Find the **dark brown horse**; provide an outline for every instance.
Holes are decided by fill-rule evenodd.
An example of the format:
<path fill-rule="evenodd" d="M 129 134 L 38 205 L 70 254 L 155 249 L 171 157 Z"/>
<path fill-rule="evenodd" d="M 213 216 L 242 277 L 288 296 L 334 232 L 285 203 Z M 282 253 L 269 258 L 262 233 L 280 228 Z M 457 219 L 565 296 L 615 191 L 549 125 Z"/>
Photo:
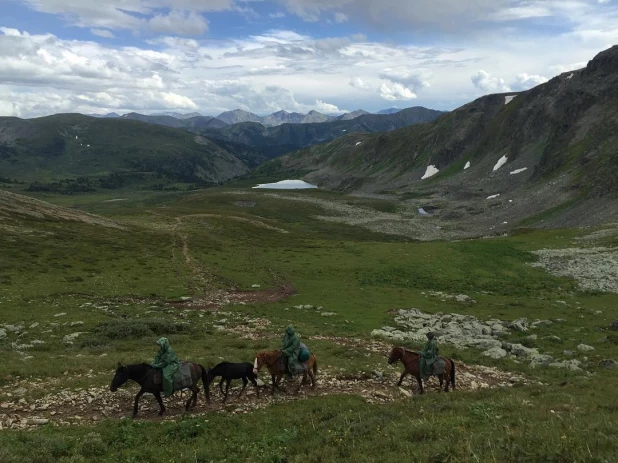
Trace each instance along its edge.
<path fill-rule="evenodd" d="M 396 386 L 401 386 L 404 377 L 409 374 L 415 377 L 420 388 L 420 393 L 423 394 L 424 390 L 420 374 L 420 353 L 409 351 L 402 347 L 394 347 L 391 351 L 388 358 L 388 363 L 392 364 L 398 361 L 402 362 L 405 368 Z M 455 390 L 455 364 L 453 360 L 448 358 L 440 357 L 445 363 L 445 374 L 436 375 L 440 382 L 441 389 L 446 378 L 446 383 L 445 392 L 449 392 L 449 385 Z"/>
<path fill-rule="evenodd" d="M 165 408 L 161 396 L 162 388 L 162 384 L 155 380 L 155 369 L 146 363 L 129 365 L 124 366 L 119 362 L 116 372 L 110 386 L 110 391 L 114 392 L 128 381 L 133 380 L 142 387 L 135 397 L 133 413 L 133 418 L 137 417 L 139 400 L 144 393 L 149 393 L 154 395 L 160 407 L 159 417 L 164 414 Z M 205 386 L 206 400 L 210 402 L 209 392 L 207 386 L 207 370 L 199 364 L 189 363 L 193 385 L 190 387 L 192 394 L 186 403 L 185 409 L 189 410 L 190 406 L 195 406 L 199 389 L 197 385 L 200 378 Z"/>
<path fill-rule="evenodd" d="M 287 371 L 281 350 L 277 350 L 273 351 L 262 351 L 257 353 L 254 366 L 258 372 L 265 364 L 271 374 L 272 388 L 271 394 L 274 395 L 275 389 L 281 390 L 279 384 L 283 376 Z M 297 392 L 300 390 L 301 385 L 307 383 L 307 373 L 311 379 L 312 388 L 316 388 L 316 377 L 318 370 L 316 356 L 311 352 L 309 360 L 305 363 L 307 364 L 307 369 L 304 373 L 302 382 L 298 385 Z"/>

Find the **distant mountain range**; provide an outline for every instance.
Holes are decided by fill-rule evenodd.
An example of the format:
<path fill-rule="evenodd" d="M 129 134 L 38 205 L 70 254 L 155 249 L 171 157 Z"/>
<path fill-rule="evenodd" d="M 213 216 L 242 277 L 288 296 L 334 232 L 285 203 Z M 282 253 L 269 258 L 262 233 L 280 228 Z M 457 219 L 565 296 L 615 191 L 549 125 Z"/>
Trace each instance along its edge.
<path fill-rule="evenodd" d="M 145 115 L 131 113 L 118 117 L 110 115 L 95 118 L 79 114 L 60 114 L 36 119 L 22 119 L 11 117 L 0 117 L 0 172 L 5 178 L 28 183 L 30 191 L 72 194 L 103 189 L 121 188 L 131 184 L 148 184 L 154 188 L 176 182 L 187 183 L 216 184 L 247 173 L 253 168 L 274 157 L 296 149 L 331 140 L 352 132 L 388 131 L 411 124 L 435 120 L 441 112 L 418 107 L 387 115 L 364 114 L 348 121 L 342 117 L 319 123 L 284 123 L 268 127 L 257 122 L 245 122 L 229 125 L 217 118 L 206 116 L 193 116 L 181 119 L 170 115 Z M 268 117 L 295 120 L 299 117 L 293 114 L 280 112 Z M 321 119 L 320 113 L 308 113 L 305 118 Z M 237 117 L 251 114 L 235 113 Z"/>
<path fill-rule="evenodd" d="M 203 115 L 197 112 L 184 114 L 175 112 L 164 112 L 146 115 L 135 112 L 125 114 L 121 116 L 114 112 L 105 115 L 97 114 L 89 114 L 90 116 L 100 118 L 116 118 L 120 117 L 143 121 L 171 127 L 182 128 L 199 126 L 204 127 L 221 127 L 246 122 L 256 122 L 269 127 L 289 123 L 299 124 L 328 122 L 339 120 L 351 120 L 370 113 L 361 109 L 337 116 L 327 115 L 314 110 L 306 114 L 282 110 L 265 116 L 261 116 L 244 110 L 238 109 L 224 112 L 215 117 Z M 401 109 L 391 108 L 380 111 L 375 114 L 393 114 L 401 111 Z M 187 124 L 183 122 L 178 123 L 173 120 L 184 121 L 193 121 Z M 197 118 L 204 118 L 199 123 Z M 212 119 L 216 119 L 222 123 L 220 124 Z"/>

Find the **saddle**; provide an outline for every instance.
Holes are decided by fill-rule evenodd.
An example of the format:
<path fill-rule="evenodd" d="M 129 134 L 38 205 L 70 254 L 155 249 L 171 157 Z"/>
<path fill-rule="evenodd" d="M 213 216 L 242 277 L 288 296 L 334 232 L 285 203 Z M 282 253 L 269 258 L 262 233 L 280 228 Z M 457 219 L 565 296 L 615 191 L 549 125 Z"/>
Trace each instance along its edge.
<path fill-rule="evenodd" d="M 189 388 L 193 386 L 192 371 L 193 367 L 190 362 L 181 362 L 180 368 L 178 370 L 175 374 L 173 380 L 173 387 L 175 391 Z M 158 368 L 154 368 L 154 384 L 161 386 L 163 382 L 163 378 L 162 369 Z"/>
<path fill-rule="evenodd" d="M 438 358 L 433 364 L 433 375 L 438 375 L 445 374 L 446 371 L 445 366 L 445 362 L 442 358 Z"/>

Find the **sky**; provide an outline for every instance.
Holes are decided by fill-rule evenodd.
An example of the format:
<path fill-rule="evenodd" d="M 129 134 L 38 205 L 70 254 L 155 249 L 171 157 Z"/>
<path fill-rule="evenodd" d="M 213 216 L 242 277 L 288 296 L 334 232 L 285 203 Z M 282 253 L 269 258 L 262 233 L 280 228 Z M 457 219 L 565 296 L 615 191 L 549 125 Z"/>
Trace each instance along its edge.
<path fill-rule="evenodd" d="M 529 89 L 563 72 L 584 67 L 596 54 L 618 42 L 618 0 L 147 0 L 0 0 L 0 116 L 35 117 L 64 112 L 97 113 L 134 111 L 149 114 L 166 111 L 215 115 L 227 110 L 240 109 L 265 114 L 281 110 L 304 112 L 312 110 L 333 114 L 360 109 L 372 111 L 394 107 L 422 106 L 449 111 L 485 94 Z"/>

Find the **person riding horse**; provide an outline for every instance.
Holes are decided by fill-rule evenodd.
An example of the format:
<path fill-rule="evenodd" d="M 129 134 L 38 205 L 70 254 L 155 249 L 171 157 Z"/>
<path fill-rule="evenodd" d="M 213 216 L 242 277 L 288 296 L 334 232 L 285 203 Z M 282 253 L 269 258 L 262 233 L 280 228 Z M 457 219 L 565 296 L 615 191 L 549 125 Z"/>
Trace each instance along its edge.
<path fill-rule="evenodd" d="M 304 367 L 299 360 L 299 356 L 301 349 L 301 344 L 299 336 L 291 324 L 286 329 L 280 346 L 285 364 L 287 368 L 287 372 L 286 376 L 289 381 L 293 375 L 302 374 L 304 371 Z"/>
<path fill-rule="evenodd" d="M 439 360 L 439 351 L 437 341 L 433 332 L 426 333 L 428 340 L 424 348 L 420 354 L 420 373 L 423 380 L 425 380 L 434 374 L 433 369 L 435 362 Z"/>
<path fill-rule="evenodd" d="M 157 368 L 162 369 L 163 382 L 163 391 L 166 398 L 172 395 L 174 389 L 173 382 L 174 376 L 180 367 L 180 362 L 175 352 L 172 348 L 167 338 L 162 337 L 155 343 L 159 346 L 159 350 L 154 360 L 150 365 L 153 368 Z"/>

